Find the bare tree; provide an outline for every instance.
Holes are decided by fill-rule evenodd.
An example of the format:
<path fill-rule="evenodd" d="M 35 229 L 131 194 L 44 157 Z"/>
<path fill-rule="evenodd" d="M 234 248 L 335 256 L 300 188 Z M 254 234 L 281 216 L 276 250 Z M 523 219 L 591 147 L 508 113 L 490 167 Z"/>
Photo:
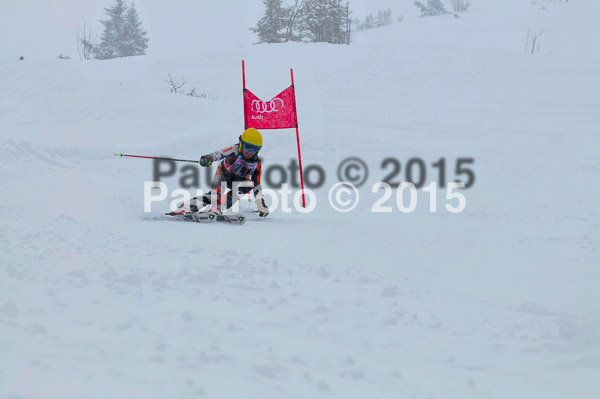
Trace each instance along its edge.
<path fill-rule="evenodd" d="M 77 41 L 77 48 L 80 59 L 87 60 L 91 59 L 96 45 L 96 39 L 98 38 L 92 36 L 91 28 L 88 29 L 85 20 L 83 22 L 83 26 L 79 26 L 76 37 Z"/>
<path fill-rule="evenodd" d="M 186 83 L 184 78 L 182 75 L 182 80 L 180 84 L 178 81 L 174 81 L 169 72 L 169 79 L 170 80 L 166 81 L 171 87 L 170 91 L 173 93 L 177 93 L 177 90 L 184 86 L 185 82 Z"/>
<path fill-rule="evenodd" d="M 345 44 L 349 45 L 351 43 L 352 27 L 352 20 L 350 16 L 352 13 L 349 8 L 349 2 L 346 2 L 346 8 L 345 12 L 344 17 L 346 23 L 345 32 Z M 390 18 L 391 16 L 391 10 L 390 12 Z"/>
<path fill-rule="evenodd" d="M 541 31 L 535 30 L 531 35 L 531 27 L 528 32 L 528 33 L 525 45 L 525 53 L 529 53 L 533 54 L 535 53 L 539 53 L 539 52 L 541 45 L 538 41 L 541 35 L 546 32 L 543 30 L 539 30 Z M 529 50 L 530 42 L 531 43 L 531 47 Z"/>
<path fill-rule="evenodd" d="M 295 0 L 294 5 L 289 8 L 287 12 L 287 18 L 288 16 L 286 31 L 286 35 L 285 40 L 287 41 L 294 40 L 293 30 L 297 19 L 300 13 L 302 12 L 305 0 Z"/>

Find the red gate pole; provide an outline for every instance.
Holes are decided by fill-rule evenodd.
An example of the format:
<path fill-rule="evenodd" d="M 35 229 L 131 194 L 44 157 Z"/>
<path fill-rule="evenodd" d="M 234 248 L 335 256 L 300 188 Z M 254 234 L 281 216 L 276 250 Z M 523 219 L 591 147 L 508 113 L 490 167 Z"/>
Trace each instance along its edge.
<path fill-rule="evenodd" d="M 303 178 L 303 171 L 302 166 L 301 155 L 299 135 L 298 121 L 296 105 L 296 99 L 294 81 L 293 73 L 293 69 L 290 69 L 291 75 L 291 80 L 292 86 L 294 93 L 294 112 L 296 119 L 296 123 L 295 123 L 297 142 L 299 162 L 299 170 L 301 183 L 302 197 L 302 206 L 306 208 L 305 199 L 304 187 Z"/>
<path fill-rule="evenodd" d="M 242 60 L 242 64 L 243 84 L 243 94 L 244 114 L 244 127 L 245 131 L 247 127 L 246 124 L 246 106 L 245 95 L 246 89 L 245 70 L 245 62 L 246 61 Z M 251 202 L 251 198 L 252 192 L 248 192 L 248 202 Z"/>
<path fill-rule="evenodd" d="M 247 88 L 246 87 L 245 80 L 245 62 L 246 61 L 242 60 L 242 64 L 243 80 L 243 89 Z"/>
<path fill-rule="evenodd" d="M 244 130 L 248 129 L 247 128 L 246 123 L 246 113 L 247 115 L 245 96 L 246 88 L 245 69 L 245 62 L 246 61 L 242 60 L 242 64 L 243 84 L 243 96 L 244 116 Z"/>

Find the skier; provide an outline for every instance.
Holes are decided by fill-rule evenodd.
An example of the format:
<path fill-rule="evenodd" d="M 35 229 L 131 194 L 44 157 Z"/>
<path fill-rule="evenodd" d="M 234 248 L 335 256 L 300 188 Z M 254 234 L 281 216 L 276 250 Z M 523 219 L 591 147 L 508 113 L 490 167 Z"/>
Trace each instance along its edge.
<path fill-rule="evenodd" d="M 270 212 L 263 199 L 261 183 L 261 159 L 257 156 L 262 146 L 262 136 L 259 131 L 253 128 L 248 128 L 239 138 L 238 143 L 206 155 L 201 156 L 199 163 L 204 167 L 210 167 L 213 162 L 221 161 L 211 184 L 211 191 L 200 197 L 196 197 L 179 205 L 179 210 L 171 214 L 176 214 L 204 212 L 212 212 L 220 214 L 239 200 L 238 190 L 242 195 L 253 191 L 260 217 L 266 217 Z M 231 190 L 223 195 L 223 191 L 227 188 Z M 215 203 L 210 200 L 214 198 Z M 242 182 L 246 183 L 240 186 Z"/>

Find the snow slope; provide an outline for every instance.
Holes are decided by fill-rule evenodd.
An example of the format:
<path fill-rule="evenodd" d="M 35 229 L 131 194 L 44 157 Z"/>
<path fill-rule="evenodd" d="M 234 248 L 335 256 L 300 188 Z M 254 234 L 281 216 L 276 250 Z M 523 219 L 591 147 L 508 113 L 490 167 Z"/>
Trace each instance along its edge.
<path fill-rule="evenodd" d="M 0 171 L 5 189 L 0 208 L 0 398 L 365 398 L 598 398 L 600 358 L 599 185 L 600 51 L 588 32 L 599 32 L 594 18 L 600 10 L 595 1 L 529 5 L 511 1 L 479 2 L 463 17 L 411 18 L 402 23 L 357 34 L 355 45 L 248 45 L 195 56 L 163 57 L 159 55 L 107 61 L 43 60 L 0 63 Z M 321 165 L 327 173 L 326 185 L 316 190 L 317 208 L 309 213 L 275 211 L 264 221 L 251 212 L 251 204 L 241 204 L 249 219 L 245 226 L 203 225 L 165 220 L 170 198 L 144 213 L 144 182 L 153 179 L 151 161 L 113 157 L 117 152 L 191 159 L 234 142 L 242 129 L 241 60 L 246 59 L 247 87 L 266 100 L 289 85 L 289 68 L 293 66 L 296 83 L 303 163 Z M 475 185 L 465 191 L 466 211 L 455 215 L 445 210 L 445 192 L 438 190 L 438 212 L 429 213 L 429 198 L 419 190 L 417 211 L 402 214 L 390 198 L 391 213 L 370 212 L 381 195 L 370 188 L 392 171 L 380 165 L 385 157 L 425 160 L 428 182 L 436 181 L 437 170 L 430 165 L 444 156 L 447 181 L 454 180 L 456 158 L 474 158 Z M 363 158 L 371 171 L 355 211 L 336 213 L 326 201 L 340 162 L 351 155 Z M 296 154 L 294 131 L 265 131 L 264 165 L 287 164 Z M 168 74 L 186 79 L 186 89 L 206 94 L 207 99 L 169 93 Z M 540 54 L 523 54 L 528 29 L 545 29 Z M 181 170 L 165 181 L 171 191 L 178 188 Z"/>

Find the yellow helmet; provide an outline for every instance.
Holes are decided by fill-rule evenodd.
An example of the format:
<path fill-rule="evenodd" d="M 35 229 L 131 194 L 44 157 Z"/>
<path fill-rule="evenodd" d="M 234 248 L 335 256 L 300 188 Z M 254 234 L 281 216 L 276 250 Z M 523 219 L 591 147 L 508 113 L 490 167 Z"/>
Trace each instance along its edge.
<path fill-rule="evenodd" d="M 261 133 L 257 130 L 253 128 L 248 128 L 250 129 L 245 130 L 241 137 L 241 140 L 246 143 L 253 144 L 258 146 L 262 146 L 262 142 L 263 142 Z"/>
<path fill-rule="evenodd" d="M 246 144 L 248 144 L 250 148 L 251 146 L 255 152 L 258 152 L 262 146 L 263 141 L 261 133 L 257 130 L 253 128 L 248 128 L 250 129 L 245 130 L 241 136 L 240 135 L 239 151 L 241 151 L 243 146 Z"/>

